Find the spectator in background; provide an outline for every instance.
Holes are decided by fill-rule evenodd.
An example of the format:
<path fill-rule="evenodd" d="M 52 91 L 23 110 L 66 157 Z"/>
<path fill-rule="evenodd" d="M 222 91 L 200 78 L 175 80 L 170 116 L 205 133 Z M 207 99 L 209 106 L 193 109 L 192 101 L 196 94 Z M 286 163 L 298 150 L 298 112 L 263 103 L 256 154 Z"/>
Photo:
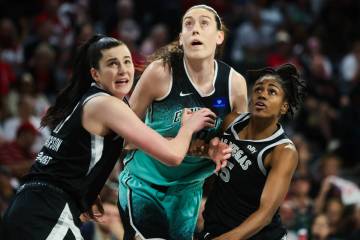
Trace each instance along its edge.
<path fill-rule="evenodd" d="M 42 133 L 37 138 L 36 143 L 33 147 L 33 152 L 38 152 L 45 141 L 49 136 L 51 131 L 46 127 L 40 129 L 40 117 L 34 115 L 35 111 L 34 100 L 32 96 L 27 95 L 23 95 L 19 97 L 17 107 L 18 105 L 18 109 L 17 115 L 7 119 L 4 123 L 4 138 L 8 141 L 12 141 L 15 139 L 17 130 L 20 125 L 25 122 L 29 122 L 37 129 Z"/>
<path fill-rule="evenodd" d="M 148 57 L 152 54 L 158 49 L 164 46 L 168 43 L 169 39 L 170 38 L 168 29 L 166 25 L 161 23 L 160 23 L 153 26 L 148 37 L 143 41 L 140 47 L 140 52 L 143 56 Z"/>
<path fill-rule="evenodd" d="M 334 237 L 335 238 L 342 238 L 344 233 L 343 232 L 344 224 L 346 223 L 346 219 L 344 213 L 344 205 L 341 200 L 341 198 L 329 198 L 326 203 L 325 208 L 323 213 L 325 214 L 328 220 L 329 225 L 330 229 L 330 236 Z"/>
<path fill-rule="evenodd" d="M 342 81 L 342 92 L 345 94 L 349 93 L 349 92 L 355 83 L 360 81 L 360 40 L 356 40 L 353 44 L 351 51 L 345 55 L 342 59 L 340 63 L 340 78 Z"/>
<path fill-rule="evenodd" d="M 53 49 L 48 43 L 40 43 L 36 48 L 33 55 L 30 60 L 29 65 L 28 71 L 31 73 L 34 78 L 35 84 L 39 92 L 46 94 L 49 98 L 53 97 L 56 93 L 56 85 L 57 81 L 55 71 L 56 52 Z"/>
<path fill-rule="evenodd" d="M 20 73 L 23 61 L 23 49 L 21 44 L 21 40 L 19 36 L 18 30 L 12 20 L 8 18 L 0 19 L 0 48 L 1 49 L 0 59 L 11 66 L 15 73 Z"/>
<path fill-rule="evenodd" d="M 325 214 L 318 214 L 314 219 L 313 223 L 312 223 L 310 239 L 315 240 L 336 240 L 329 237 L 330 235 L 330 228 L 329 221 Z"/>
<path fill-rule="evenodd" d="M 18 128 L 16 133 L 16 137 L 14 141 L 0 145 L 0 164 L 9 169 L 11 174 L 19 179 L 29 170 L 35 159 L 35 154 L 32 147 L 35 143 L 37 135 L 40 134 L 30 122 L 23 122 Z"/>
<path fill-rule="evenodd" d="M 104 213 L 102 217 L 100 218 L 98 222 L 89 221 L 85 223 L 81 226 L 81 232 L 83 236 L 84 240 L 123 240 L 124 230 L 122 225 L 121 220 L 116 203 L 105 199 L 103 199 L 103 203 Z"/>
<path fill-rule="evenodd" d="M 287 31 L 283 30 L 279 30 L 275 35 L 275 38 L 274 47 L 270 53 L 268 55 L 266 59 L 266 65 L 271 67 L 275 67 L 285 63 L 289 62 L 293 64 L 298 67 L 300 67 L 299 61 L 298 60 L 293 54 L 293 44 L 291 40 L 291 37 Z M 300 68 L 299 71 L 301 70 Z"/>
<path fill-rule="evenodd" d="M 48 98 L 44 95 L 42 91 L 38 91 L 37 86 L 36 87 L 32 74 L 27 72 L 21 74 L 14 87 L 7 96 L 7 99 L 6 99 L 8 107 L 12 115 L 15 116 L 18 114 L 18 103 L 20 98 L 24 96 L 28 96 L 33 99 L 34 109 L 34 116 L 39 117 L 39 118 L 43 116 L 49 106 Z"/>

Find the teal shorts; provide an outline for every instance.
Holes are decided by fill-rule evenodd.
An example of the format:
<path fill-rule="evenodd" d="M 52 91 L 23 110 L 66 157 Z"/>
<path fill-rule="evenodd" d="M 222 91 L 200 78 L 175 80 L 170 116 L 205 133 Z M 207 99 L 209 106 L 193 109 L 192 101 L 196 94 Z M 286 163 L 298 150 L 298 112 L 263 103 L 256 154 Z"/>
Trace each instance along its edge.
<path fill-rule="evenodd" d="M 202 196 L 202 191 L 203 181 L 194 183 L 167 187 L 154 185 L 146 182 L 132 175 L 125 169 L 119 176 L 119 209 L 125 230 L 124 240 L 137 238 L 135 239 L 153 239 L 180 240 L 191 240 L 194 234 Z"/>

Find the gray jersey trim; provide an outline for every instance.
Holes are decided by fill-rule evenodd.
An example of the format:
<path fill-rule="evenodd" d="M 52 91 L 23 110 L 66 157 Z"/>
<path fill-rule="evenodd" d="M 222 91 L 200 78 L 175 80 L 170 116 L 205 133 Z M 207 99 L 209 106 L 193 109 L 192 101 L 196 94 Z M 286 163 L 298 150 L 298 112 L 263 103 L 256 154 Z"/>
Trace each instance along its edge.
<path fill-rule="evenodd" d="M 87 175 L 88 175 L 95 166 L 100 160 L 102 156 L 104 145 L 104 137 L 93 134 L 91 134 L 91 160 L 89 166 L 89 170 L 88 168 Z"/>
<path fill-rule="evenodd" d="M 267 146 L 259 152 L 257 159 L 258 166 L 261 171 L 265 176 L 267 175 L 267 171 L 263 163 L 263 159 L 262 157 L 265 151 L 268 150 L 268 149 L 281 144 L 288 143 L 293 144 L 293 142 L 289 139 L 282 139 L 274 143 Z"/>

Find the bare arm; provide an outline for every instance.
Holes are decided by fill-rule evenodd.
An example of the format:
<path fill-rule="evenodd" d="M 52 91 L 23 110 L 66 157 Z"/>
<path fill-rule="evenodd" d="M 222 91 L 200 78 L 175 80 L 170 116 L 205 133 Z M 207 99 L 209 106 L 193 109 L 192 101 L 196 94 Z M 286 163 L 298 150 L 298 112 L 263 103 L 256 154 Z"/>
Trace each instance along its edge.
<path fill-rule="evenodd" d="M 144 118 L 147 109 L 154 100 L 165 96 L 170 86 L 171 73 L 169 67 L 164 66 L 162 62 L 158 60 L 150 64 L 144 71 L 136 85 L 134 90 L 129 100 L 130 105 L 132 110 L 142 119 Z"/>
<path fill-rule="evenodd" d="M 203 109 L 191 114 L 191 117 L 184 122 L 177 135 L 174 139 L 170 140 L 165 139 L 155 131 L 145 125 L 123 101 L 111 96 L 98 96 L 88 101 L 84 107 L 82 123 L 85 128 L 92 133 L 103 136 L 107 134 L 110 129 L 137 146 L 155 158 L 168 165 L 174 166 L 180 164 L 184 157 L 188 149 L 190 141 L 194 132 L 206 127 L 212 127 L 214 122 L 215 115 L 208 109 Z M 101 108 L 101 114 L 98 113 Z"/>
<path fill-rule="evenodd" d="M 269 156 L 270 160 L 271 170 L 268 176 L 262 193 L 258 210 L 252 214 L 240 225 L 234 229 L 216 238 L 216 240 L 244 240 L 254 235 L 270 223 L 276 211 L 285 197 L 289 187 L 292 177 L 297 165 L 298 159 L 298 155 L 294 146 L 290 144 L 286 145 L 281 145 L 275 148 L 274 152 Z"/>
<path fill-rule="evenodd" d="M 247 86 L 246 81 L 244 77 L 239 73 L 232 69 L 232 73 L 231 78 L 232 76 L 231 83 L 231 95 L 232 111 L 237 113 L 238 114 L 249 111 L 248 110 L 248 105 Z"/>

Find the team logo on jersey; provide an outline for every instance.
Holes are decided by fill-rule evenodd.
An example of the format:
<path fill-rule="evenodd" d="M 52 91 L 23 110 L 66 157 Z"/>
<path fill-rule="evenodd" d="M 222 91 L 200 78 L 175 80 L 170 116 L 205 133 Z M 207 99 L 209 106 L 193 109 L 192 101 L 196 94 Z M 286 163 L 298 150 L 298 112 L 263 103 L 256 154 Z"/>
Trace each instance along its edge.
<path fill-rule="evenodd" d="M 257 149 L 253 146 L 249 144 L 247 147 L 248 150 L 253 154 L 255 154 L 257 151 Z"/>
<path fill-rule="evenodd" d="M 175 112 L 174 114 L 173 123 L 180 122 L 181 120 L 182 113 L 183 109 L 180 110 Z M 194 107 L 192 108 L 188 108 L 193 112 L 194 112 L 202 108 L 200 107 Z"/>
<path fill-rule="evenodd" d="M 224 108 L 226 107 L 228 103 L 227 98 L 223 97 L 216 97 L 218 98 L 214 98 L 212 104 L 213 107 L 216 108 Z"/>
<path fill-rule="evenodd" d="M 187 93 L 183 93 L 182 90 L 179 95 L 180 96 L 182 97 L 187 96 L 193 94 L 192 92 Z"/>

